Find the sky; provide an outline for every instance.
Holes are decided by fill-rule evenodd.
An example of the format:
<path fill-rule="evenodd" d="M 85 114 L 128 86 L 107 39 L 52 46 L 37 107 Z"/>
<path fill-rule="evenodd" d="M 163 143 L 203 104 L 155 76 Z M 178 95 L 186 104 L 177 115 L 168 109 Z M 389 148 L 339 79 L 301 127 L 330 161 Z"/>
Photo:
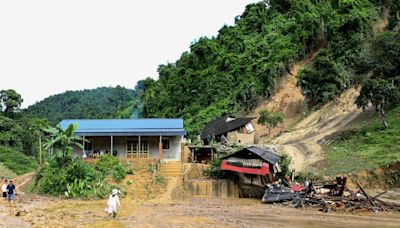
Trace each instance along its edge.
<path fill-rule="evenodd" d="M 184 51 L 188 51 L 191 43 L 202 36 L 215 36 L 224 24 L 233 25 L 235 17 L 243 12 L 246 5 L 260 0 L 155 0 L 151 1 L 121 0 L 114 1 L 94 0 L 70 0 L 66 1 L 54 0 L 12 0 L 10 1 L 0 1 L 0 89 L 13 89 L 22 95 L 24 102 L 22 106 L 24 108 L 51 95 L 71 90 L 91 89 L 96 87 L 121 85 L 133 89 L 137 81 L 149 77 L 158 78 L 157 69 L 160 64 L 175 62 Z"/>

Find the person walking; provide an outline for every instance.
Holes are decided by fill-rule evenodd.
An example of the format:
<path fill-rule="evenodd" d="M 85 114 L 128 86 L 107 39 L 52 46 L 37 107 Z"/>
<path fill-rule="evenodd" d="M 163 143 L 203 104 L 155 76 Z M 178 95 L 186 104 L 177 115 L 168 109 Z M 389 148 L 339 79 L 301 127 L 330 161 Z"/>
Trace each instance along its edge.
<path fill-rule="evenodd" d="M 7 189 L 8 181 L 6 178 L 2 186 L 2 196 L 4 200 L 4 202 L 6 202 L 5 200 L 7 200 Z"/>
<path fill-rule="evenodd" d="M 9 183 L 6 188 L 7 190 L 7 194 L 9 203 L 11 207 L 15 207 L 14 202 L 15 189 L 15 185 L 14 185 L 12 180 L 10 180 Z"/>
<path fill-rule="evenodd" d="M 120 203 L 118 195 L 119 191 L 120 190 L 114 189 L 113 188 L 112 193 L 109 197 L 109 199 L 107 203 L 108 209 L 107 207 L 108 217 L 109 221 L 111 219 L 111 215 L 114 219 L 116 217 L 117 213 L 117 206 L 121 206 Z"/>

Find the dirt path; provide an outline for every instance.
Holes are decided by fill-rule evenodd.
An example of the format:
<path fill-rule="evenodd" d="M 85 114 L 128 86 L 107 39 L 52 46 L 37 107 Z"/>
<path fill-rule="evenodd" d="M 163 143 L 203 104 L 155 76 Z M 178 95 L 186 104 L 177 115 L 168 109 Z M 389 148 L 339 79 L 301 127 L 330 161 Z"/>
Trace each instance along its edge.
<path fill-rule="evenodd" d="M 17 227 L 141 227 L 267 227 L 363 227 L 399 227 L 400 219 L 398 214 L 383 213 L 347 214 L 325 213 L 310 209 L 303 210 L 271 205 L 261 204 L 259 200 L 249 199 L 198 198 L 187 201 L 179 201 L 167 203 L 129 201 L 125 199 L 116 219 L 107 220 L 104 210 L 105 200 L 93 201 L 65 200 L 33 196 L 37 201 L 29 202 L 19 209 L 27 212 L 22 212 L 20 217 L 6 216 L 8 212 L 0 211 L 1 227 L 16 227 L 9 224 L 18 224 Z"/>

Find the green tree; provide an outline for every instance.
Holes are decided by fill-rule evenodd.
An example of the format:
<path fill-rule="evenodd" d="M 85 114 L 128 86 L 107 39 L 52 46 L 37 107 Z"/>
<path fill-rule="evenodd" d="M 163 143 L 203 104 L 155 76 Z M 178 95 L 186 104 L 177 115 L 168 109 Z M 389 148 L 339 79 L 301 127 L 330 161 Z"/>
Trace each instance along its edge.
<path fill-rule="evenodd" d="M 390 83 L 383 79 L 369 79 L 363 83 L 362 88 L 359 95 L 356 100 L 356 103 L 359 108 L 365 109 L 369 106 L 369 101 L 373 105 L 375 110 L 378 114 L 381 119 L 384 126 L 386 128 L 388 127 L 388 123 L 386 121 L 385 115 L 385 111 L 390 103 L 397 100 L 399 97 L 399 93 L 397 88 Z"/>
<path fill-rule="evenodd" d="M 29 129 L 35 135 L 38 137 L 38 144 L 39 162 L 40 166 L 42 163 L 42 155 L 43 157 L 42 148 L 42 139 L 44 131 L 44 130 L 49 128 L 49 124 L 47 120 L 43 119 L 33 119 Z"/>
<path fill-rule="evenodd" d="M 67 162 L 71 160 L 71 156 L 73 151 L 73 146 L 83 149 L 82 143 L 84 140 L 82 137 L 74 135 L 77 128 L 77 124 L 70 124 L 65 130 L 59 126 L 52 128 L 45 129 L 44 131 L 48 133 L 49 137 L 44 144 L 44 148 L 47 150 L 51 149 L 55 149 L 55 156 L 60 167 Z"/>
<path fill-rule="evenodd" d="M 269 134 L 271 134 L 271 130 L 276 127 L 284 121 L 284 114 L 280 112 L 270 112 L 269 110 L 265 109 L 260 111 L 260 116 L 258 120 L 257 121 L 258 124 L 265 126 L 267 126 L 269 130 Z"/>
<path fill-rule="evenodd" d="M 23 100 L 20 94 L 18 94 L 15 90 L 11 89 L 7 89 L 9 90 L 1 90 L 0 93 L 0 110 L 4 112 L 5 115 L 9 117 L 13 115 L 15 112 L 19 111 L 21 105 L 23 101 Z"/>
<path fill-rule="evenodd" d="M 311 66 L 307 67 L 300 72 L 298 79 L 297 85 L 301 87 L 303 95 L 305 96 L 310 106 L 318 106 L 330 101 L 339 94 L 348 86 L 349 82 L 349 77 L 345 70 L 343 70 L 343 66 L 336 63 L 331 53 L 329 53 L 325 50 L 319 53 L 316 57 L 315 61 Z"/>

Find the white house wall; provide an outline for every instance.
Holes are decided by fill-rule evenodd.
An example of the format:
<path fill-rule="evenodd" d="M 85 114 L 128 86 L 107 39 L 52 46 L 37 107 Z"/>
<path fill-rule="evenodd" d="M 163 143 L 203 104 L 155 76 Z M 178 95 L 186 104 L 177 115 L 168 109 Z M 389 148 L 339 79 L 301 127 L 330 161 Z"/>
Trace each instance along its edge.
<path fill-rule="evenodd" d="M 183 136 L 164 136 L 163 139 L 170 139 L 170 150 L 163 150 L 163 160 L 170 161 L 176 161 L 180 160 L 181 150 L 181 144 L 183 141 Z M 114 136 L 113 139 L 114 143 L 113 144 L 113 150 L 117 150 L 117 157 L 122 158 L 126 158 L 126 146 L 128 140 L 138 140 L 138 137 L 120 137 Z M 98 152 L 103 151 L 111 151 L 111 137 L 94 137 L 93 141 L 92 148 Z M 147 140 L 149 144 L 149 153 L 150 157 L 157 158 L 159 157 L 159 136 L 153 137 L 146 137 L 142 136 L 140 141 Z M 79 147 L 74 147 L 73 156 L 76 157 L 82 157 L 82 149 L 78 148 Z"/>

